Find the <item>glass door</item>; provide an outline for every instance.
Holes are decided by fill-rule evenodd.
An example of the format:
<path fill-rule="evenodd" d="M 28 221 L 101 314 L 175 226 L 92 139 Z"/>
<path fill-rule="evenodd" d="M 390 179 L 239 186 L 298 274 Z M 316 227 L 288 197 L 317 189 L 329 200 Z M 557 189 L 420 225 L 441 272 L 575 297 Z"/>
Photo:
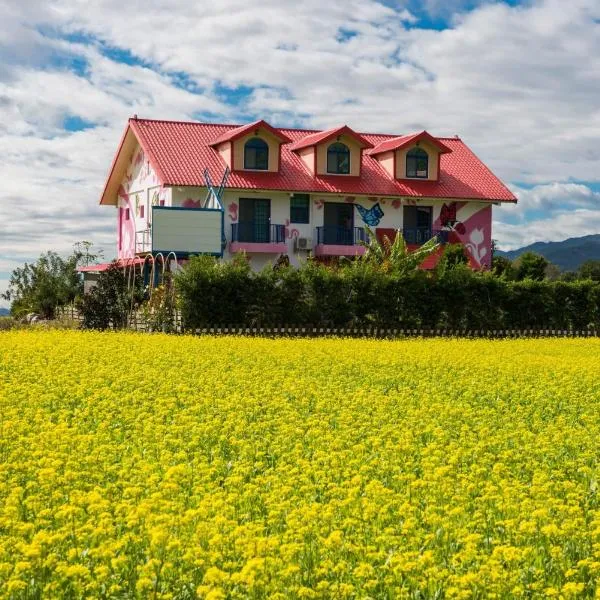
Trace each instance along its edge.
<path fill-rule="evenodd" d="M 324 243 L 328 244 L 353 245 L 354 214 L 354 205 L 347 203 L 332 203 L 326 202 L 324 205 Z"/>
<path fill-rule="evenodd" d="M 238 241 L 242 242 L 259 243 L 270 243 L 270 199 L 248 199 L 240 198 L 238 232 Z"/>

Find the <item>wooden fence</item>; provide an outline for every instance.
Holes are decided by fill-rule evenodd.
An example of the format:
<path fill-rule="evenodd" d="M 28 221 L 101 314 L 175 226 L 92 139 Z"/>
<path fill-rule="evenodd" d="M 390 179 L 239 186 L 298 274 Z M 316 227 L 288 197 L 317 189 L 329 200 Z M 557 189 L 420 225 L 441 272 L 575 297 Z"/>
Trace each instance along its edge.
<path fill-rule="evenodd" d="M 507 338 L 568 337 L 579 338 L 600 337 L 600 330 L 593 329 L 579 330 L 567 330 L 544 328 L 534 328 L 521 330 L 511 329 L 477 329 L 458 329 L 386 328 L 368 327 L 364 328 L 350 327 L 342 328 L 318 326 L 290 326 L 286 325 L 266 327 L 251 327 L 228 324 L 209 326 L 185 332 L 200 335 L 237 335 L 271 337 L 317 337 L 330 336 L 364 338 L 384 338 L 388 339 L 412 337 L 450 337 L 473 338 Z M 129 329 L 144 332 L 149 332 L 149 326 L 141 313 L 135 312 L 130 315 Z M 81 323 L 83 318 L 73 306 L 61 308 L 57 314 L 61 317 Z M 174 332 L 183 333 L 183 327 L 180 313 L 176 313 L 174 321 Z"/>

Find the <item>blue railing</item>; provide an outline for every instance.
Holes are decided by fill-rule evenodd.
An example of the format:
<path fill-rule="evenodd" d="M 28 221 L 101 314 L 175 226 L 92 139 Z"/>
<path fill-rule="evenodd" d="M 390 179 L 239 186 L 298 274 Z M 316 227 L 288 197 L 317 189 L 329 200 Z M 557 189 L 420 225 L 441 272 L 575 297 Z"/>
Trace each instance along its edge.
<path fill-rule="evenodd" d="M 448 230 L 435 230 L 425 227 L 427 228 L 406 228 L 402 229 L 403 236 L 407 244 L 423 244 L 436 236 L 438 243 L 448 243 Z"/>
<path fill-rule="evenodd" d="M 365 230 L 360 227 L 354 227 L 348 228 L 336 226 L 321 226 L 316 228 L 317 234 L 317 244 L 334 245 L 358 245 L 360 241 L 365 242 L 367 238 Z"/>
<path fill-rule="evenodd" d="M 255 222 L 240 222 L 232 224 L 232 235 L 231 240 L 235 242 L 260 243 L 281 243 L 285 242 L 285 226 L 281 225 Z"/>

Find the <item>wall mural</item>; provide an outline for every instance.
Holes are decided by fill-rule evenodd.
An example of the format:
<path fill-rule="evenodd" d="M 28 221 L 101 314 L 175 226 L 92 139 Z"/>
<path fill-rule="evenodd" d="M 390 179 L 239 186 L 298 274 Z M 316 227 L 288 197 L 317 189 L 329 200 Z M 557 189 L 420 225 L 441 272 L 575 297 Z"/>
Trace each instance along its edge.
<path fill-rule="evenodd" d="M 300 231 L 296 228 L 290 228 L 290 220 L 286 219 L 284 228 L 285 234 L 286 239 L 291 239 L 296 238 L 300 236 Z"/>
<path fill-rule="evenodd" d="M 151 211 L 146 211 L 145 207 L 149 188 L 161 186 L 158 190 L 151 192 L 150 201 L 151 206 L 164 205 L 166 197 L 166 190 L 162 187 L 159 179 L 146 158 L 143 149 L 139 148 L 133 152 L 125 175 L 117 192 L 119 213 L 118 211 L 119 233 L 118 258 L 130 258 L 136 255 L 136 232 L 150 228 Z"/>
<path fill-rule="evenodd" d="M 232 222 L 237 222 L 238 220 L 238 207 L 237 203 L 233 202 L 229 204 L 228 209 L 229 217 Z"/>
<path fill-rule="evenodd" d="M 371 227 L 378 225 L 381 219 L 385 215 L 379 203 L 376 203 L 371 209 L 367 209 L 362 206 L 358 204 L 354 204 L 360 215 L 364 223 Z"/>
<path fill-rule="evenodd" d="M 201 201 L 200 199 L 196 200 L 196 201 L 191 198 L 187 197 L 182 203 L 181 206 L 184 208 L 190 208 L 194 209 L 197 208 L 201 208 Z"/>
<path fill-rule="evenodd" d="M 450 231 L 448 241 L 452 243 L 462 243 L 466 249 L 472 266 L 478 268 L 491 266 L 491 206 L 486 206 L 467 216 L 472 209 L 467 202 L 454 202 L 448 205 L 443 205 L 438 218 L 434 223 L 434 229 L 444 229 Z"/>

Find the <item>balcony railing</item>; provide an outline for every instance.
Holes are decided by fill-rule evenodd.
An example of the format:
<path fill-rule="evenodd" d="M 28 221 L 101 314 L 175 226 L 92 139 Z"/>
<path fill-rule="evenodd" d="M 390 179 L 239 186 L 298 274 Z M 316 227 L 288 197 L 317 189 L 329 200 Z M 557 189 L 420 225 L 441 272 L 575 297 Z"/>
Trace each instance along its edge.
<path fill-rule="evenodd" d="M 434 230 L 430 228 L 404 228 L 402 231 L 404 238 L 407 244 L 416 245 L 420 245 L 425 243 L 436 236 L 438 243 L 448 243 L 448 236 L 449 232 L 446 230 Z"/>
<path fill-rule="evenodd" d="M 327 226 L 321 226 L 316 228 L 317 234 L 317 245 L 345 245 L 352 246 L 359 245 L 360 242 L 366 242 L 367 238 L 365 230 L 360 227 L 353 227 L 349 228 L 336 226 Z"/>
<path fill-rule="evenodd" d="M 136 238 L 135 242 L 136 246 L 135 253 L 140 253 L 151 252 L 152 248 L 152 240 L 151 229 L 149 228 L 144 230 L 136 231 Z"/>
<path fill-rule="evenodd" d="M 266 224 L 254 222 L 240 222 L 231 224 L 231 242 L 259 243 L 266 243 L 279 244 L 285 242 L 285 226 L 276 224 Z"/>

